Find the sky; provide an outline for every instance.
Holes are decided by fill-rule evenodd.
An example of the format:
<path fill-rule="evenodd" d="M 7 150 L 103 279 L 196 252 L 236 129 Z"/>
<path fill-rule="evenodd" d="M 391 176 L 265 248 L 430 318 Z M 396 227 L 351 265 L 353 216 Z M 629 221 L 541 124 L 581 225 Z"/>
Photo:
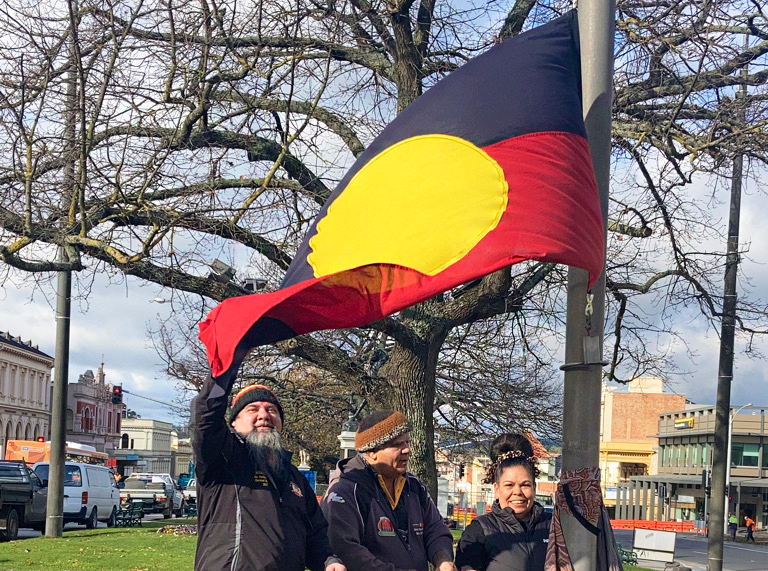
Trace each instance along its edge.
<path fill-rule="evenodd" d="M 740 249 L 745 252 L 740 259 L 740 272 L 749 277 L 751 297 L 761 299 L 765 308 L 768 303 L 768 226 L 765 222 L 765 214 L 768 210 L 768 197 L 755 191 L 751 183 L 747 182 L 741 197 L 740 236 Z M 674 391 L 684 395 L 696 404 L 715 404 L 716 396 L 720 345 L 719 338 L 720 324 L 716 324 L 716 331 L 698 314 L 682 327 L 686 341 L 699 353 L 694 363 L 679 354 L 675 360 L 682 370 L 689 370 L 693 373 L 672 387 Z M 737 407 L 750 403 L 756 406 L 768 406 L 768 345 L 768 335 L 753 337 L 753 348 L 762 354 L 763 358 L 749 358 L 746 340 L 737 338 L 735 351 L 733 381 L 731 388 L 731 405 Z M 723 227 L 727 227 L 727 203 L 717 209 L 722 215 Z M 725 251 L 724 244 L 719 250 Z"/>
<path fill-rule="evenodd" d="M 106 275 L 97 278 L 86 301 L 73 301 L 71 322 L 69 378 L 72 383 L 89 368 L 94 374 L 103 361 L 107 382 L 121 384 L 128 393 L 124 396 L 125 404 L 143 417 L 179 424 L 183 419 L 170 407 L 141 397 L 176 405 L 178 396 L 174 382 L 164 375 L 162 362 L 150 342 L 147 329 L 157 327 L 158 319 L 168 317 L 173 310 L 171 304 L 154 302 L 156 298 L 170 295 L 158 286 L 143 284 L 131 277 L 121 285 L 109 285 Z M 38 345 L 43 352 L 53 356 L 55 345 L 55 281 L 34 292 L 29 286 L 17 287 L 7 281 L 0 289 L 0 329 Z M 692 315 L 688 321 L 678 326 L 687 342 L 699 354 L 692 363 L 681 351 L 675 357 L 679 369 L 691 372 L 675 382 L 669 389 L 698 404 L 715 404 L 716 395 L 719 343 L 718 335 L 700 315 Z M 764 213 L 768 211 L 768 197 L 746 189 L 742 199 L 741 230 L 740 245 L 749 249 L 741 262 L 741 270 L 751 278 L 754 295 L 768 303 L 768 228 Z M 751 359 L 746 356 L 744 341 L 737 345 L 731 401 L 734 407 L 749 403 L 768 407 L 768 368 L 764 359 Z M 768 340 L 757 337 L 753 343 L 768 356 Z M 723 225 L 727 208 L 723 204 Z"/>

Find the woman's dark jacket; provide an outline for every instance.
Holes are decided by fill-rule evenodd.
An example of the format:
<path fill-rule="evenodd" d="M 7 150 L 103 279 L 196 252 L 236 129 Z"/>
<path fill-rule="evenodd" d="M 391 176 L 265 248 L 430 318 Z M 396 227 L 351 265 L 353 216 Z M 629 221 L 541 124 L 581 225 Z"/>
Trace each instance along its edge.
<path fill-rule="evenodd" d="M 540 504 L 534 503 L 530 518 L 524 525 L 515 518 L 513 511 L 509 508 L 501 508 L 497 499 L 492 506 L 492 511 L 475 519 L 465 530 L 459 542 L 455 563 L 458 570 L 467 565 L 478 571 L 543 571 L 549 538 L 551 514 L 546 512 Z"/>
<path fill-rule="evenodd" d="M 192 438 L 196 464 L 198 515 L 198 538 L 194 571 L 304 571 L 306 567 L 314 571 L 323 571 L 327 563 L 334 562 L 327 538 L 327 524 L 318 505 L 316 496 L 305 477 L 292 465 L 284 482 L 277 482 L 266 473 L 256 469 L 250 458 L 247 445 L 239 435 L 231 431 L 225 420 L 230 384 L 222 386 L 209 378 L 193 402 Z"/>

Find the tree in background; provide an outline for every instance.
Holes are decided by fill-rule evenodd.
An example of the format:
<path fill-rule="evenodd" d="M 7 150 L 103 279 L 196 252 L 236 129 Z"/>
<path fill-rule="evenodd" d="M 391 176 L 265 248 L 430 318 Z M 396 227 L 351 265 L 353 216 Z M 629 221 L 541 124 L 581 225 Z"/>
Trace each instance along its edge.
<path fill-rule="evenodd" d="M 433 83 L 494 43 L 563 13 L 571 4 L 556 0 L 473 3 L 431 0 L 247 2 L 203 0 L 42 2 L 9 1 L 0 10 L 0 217 L 0 255 L 8 276 L 20 269 L 35 281 L 61 269 L 77 270 L 78 285 L 87 291 L 95 275 L 133 276 L 172 290 L 177 317 L 199 322 L 216 301 L 247 293 L 242 276 L 276 288 L 296 248 L 336 181 L 385 124 Z M 671 375 L 667 348 L 676 337 L 677 315 L 695 309 L 715 323 L 721 314 L 720 279 L 725 239 L 708 201 L 720 201 L 733 156 L 743 152 L 758 173 L 766 161 L 766 18 L 759 4 L 743 0 L 708 3 L 680 2 L 618 2 L 614 111 L 614 165 L 609 227 L 607 346 L 612 360 L 606 378 L 623 381 L 642 374 Z M 564 307 L 564 271 L 549 264 L 528 263 L 498 272 L 363 328 L 302 336 L 253 353 L 257 374 L 269 375 L 287 387 L 309 369 L 331 385 L 329 403 L 352 390 L 371 405 L 401 408 L 414 424 L 412 469 L 434 483 L 434 412 L 450 438 L 499 430 L 535 428 L 548 433 L 558 429 L 560 407 L 554 372 L 562 342 Z M 168 373 L 193 385 L 204 375 L 204 361 L 194 352 L 185 360 L 169 349 Z M 739 308 L 741 331 L 751 334 L 765 331 L 765 307 L 743 296 Z M 70 61 L 75 61 L 77 102 L 74 143 L 66 138 L 64 111 Z M 747 67 L 746 126 L 736 120 L 739 71 Z M 211 264 L 218 257 L 237 269 L 236 280 Z M 706 174 L 712 194 L 704 197 L 692 183 Z M 68 165 L 74 165 L 72 195 L 62 191 Z M 344 420 L 341 408 L 329 407 L 323 413 Z M 53 262 L 56 246 L 63 249 L 67 259 Z M 314 426 L 298 437 L 314 439 Z M 652 302 L 661 308 L 651 315 L 645 310 Z"/>

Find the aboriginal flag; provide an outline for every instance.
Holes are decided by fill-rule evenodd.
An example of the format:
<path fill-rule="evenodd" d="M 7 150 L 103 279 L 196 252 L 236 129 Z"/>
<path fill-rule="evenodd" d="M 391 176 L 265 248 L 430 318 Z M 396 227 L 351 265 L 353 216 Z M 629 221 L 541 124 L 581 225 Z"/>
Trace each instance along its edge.
<path fill-rule="evenodd" d="M 250 348 L 318 330 L 362 326 L 449 289 L 525 259 L 567 264 L 589 270 L 591 286 L 604 268 L 604 233 L 597 189 L 582 116 L 580 61 L 575 10 L 556 20 L 497 45 L 450 74 L 403 111 L 363 152 L 327 201 L 305 237 L 278 291 L 228 299 L 213 309 L 199 327 L 214 377 L 235 373 Z"/>

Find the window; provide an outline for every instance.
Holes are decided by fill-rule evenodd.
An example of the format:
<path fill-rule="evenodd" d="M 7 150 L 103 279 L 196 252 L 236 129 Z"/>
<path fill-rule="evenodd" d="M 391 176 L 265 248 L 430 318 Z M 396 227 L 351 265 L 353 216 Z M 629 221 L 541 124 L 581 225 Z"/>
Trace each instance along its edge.
<path fill-rule="evenodd" d="M 699 444 L 693 444 L 692 447 L 692 451 L 691 466 L 697 466 Z"/>
<path fill-rule="evenodd" d="M 733 443 L 731 451 L 731 467 L 736 466 L 757 467 L 759 458 L 759 444 L 755 443 Z"/>
<path fill-rule="evenodd" d="M 702 452 L 701 454 L 702 466 L 707 466 L 707 452 L 708 444 L 704 443 L 703 445 L 702 443 Z"/>

